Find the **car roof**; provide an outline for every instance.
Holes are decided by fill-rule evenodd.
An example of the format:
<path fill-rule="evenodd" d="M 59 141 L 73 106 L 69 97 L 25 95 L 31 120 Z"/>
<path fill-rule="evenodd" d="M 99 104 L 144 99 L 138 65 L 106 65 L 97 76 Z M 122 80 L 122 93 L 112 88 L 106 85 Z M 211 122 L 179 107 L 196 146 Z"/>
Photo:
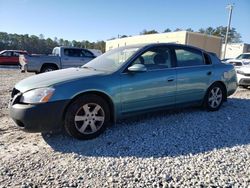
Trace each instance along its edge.
<path fill-rule="evenodd" d="M 12 52 L 28 52 L 24 50 L 2 50 L 4 51 L 0 51 L 3 52 L 9 51 Z"/>
<path fill-rule="evenodd" d="M 123 49 L 130 48 L 145 48 L 152 47 L 167 46 L 182 47 L 186 47 L 198 50 L 205 52 L 206 52 L 205 50 L 189 45 L 180 44 L 174 43 L 146 43 L 142 44 L 139 44 L 129 45 L 121 47 L 119 48 L 125 48 Z"/>
<path fill-rule="evenodd" d="M 80 49 L 89 50 L 87 48 L 73 47 L 67 46 L 61 46 L 57 47 L 54 48 L 65 48 L 76 49 Z"/>

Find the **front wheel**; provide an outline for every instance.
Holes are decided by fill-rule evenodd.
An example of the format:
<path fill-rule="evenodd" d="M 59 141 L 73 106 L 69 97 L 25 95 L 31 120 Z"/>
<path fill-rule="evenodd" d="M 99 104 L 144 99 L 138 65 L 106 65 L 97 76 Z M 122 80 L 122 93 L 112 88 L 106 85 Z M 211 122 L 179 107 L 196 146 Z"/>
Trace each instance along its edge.
<path fill-rule="evenodd" d="M 221 106 L 224 100 L 224 97 L 225 93 L 224 89 L 221 84 L 217 83 L 216 83 L 211 86 L 210 87 L 208 90 L 204 100 L 204 104 L 205 108 L 209 111 L 217 111 Z"/>
<path fill-rule="evenodd" d="M 110 114 L 107 102 L 100 97 L 96 95 L 84 95 L 74 101 L 69 107 L 66 113 L 65 120 L 65 128 L 68 133 L 75 138 L 85 140 L 94 138 L 98 136 L 105 130 L 107 126 L 110 121 Z"/>

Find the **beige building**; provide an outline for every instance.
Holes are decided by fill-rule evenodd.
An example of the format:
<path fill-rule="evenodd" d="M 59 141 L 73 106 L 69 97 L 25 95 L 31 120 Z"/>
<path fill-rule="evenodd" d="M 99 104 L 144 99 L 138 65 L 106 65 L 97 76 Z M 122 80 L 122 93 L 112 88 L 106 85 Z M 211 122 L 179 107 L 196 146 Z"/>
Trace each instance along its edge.
<path fill-rule="evenodd" d="M 115 48 L 134 44 L 151 43 L 172 43 L 185 44 L 201 48 L 207 51 L 216 53 L 220 58 L 222 42 L 221 37 L 211 36 L 204 34 L 192 32 L 182 31 L 177 31 L 179 32 L 174 32 L 155 34 L 141 35 L 111 40 L 106 41 L 106 51 L 108 51 Z"/>
<path fill-rule="evenodd" d="M 231 44 L 227 44 L 225 58 L 235 58 L 241 54 L 243 53 L 250 52 L 250 44 L 242 43 L 229 43 Z M 225 54 L 224 53 L 225 44 L 222 45 L 222 50 L 221 55 Z"/>

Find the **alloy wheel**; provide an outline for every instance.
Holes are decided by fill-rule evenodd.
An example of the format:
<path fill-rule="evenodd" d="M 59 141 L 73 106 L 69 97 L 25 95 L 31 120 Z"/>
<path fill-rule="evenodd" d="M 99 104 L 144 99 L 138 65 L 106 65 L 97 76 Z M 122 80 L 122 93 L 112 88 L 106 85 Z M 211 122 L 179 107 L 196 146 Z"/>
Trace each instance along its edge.
<path fill-rule="evenodd" d="M 221 88 L 217 87 L 213 87 L 215 88 L 211 89 L 210 94 L 209 92 L 208 103 L 210 107 L 215 109 L 216 108 L 221 104 L 223 96 Z"/>
<path fill-rule="evenodd" d="M 99 105 L 95 103 L 88 103 L 79 108 L 75 115 L 74 120 L 76 129 L 81 133 L 84 134 L 92 134 L 98 131 L 102 126 L 105 120 L 105 114 L 103 108 Z"/>

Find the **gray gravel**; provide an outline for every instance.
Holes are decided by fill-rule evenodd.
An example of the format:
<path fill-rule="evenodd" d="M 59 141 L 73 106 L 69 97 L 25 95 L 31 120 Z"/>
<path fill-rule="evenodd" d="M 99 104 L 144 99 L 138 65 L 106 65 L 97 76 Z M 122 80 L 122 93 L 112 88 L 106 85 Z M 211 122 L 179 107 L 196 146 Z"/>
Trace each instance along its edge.
<path fill-rule="evenodd" d="M 9 97 L 9 92 L 17 81 L 33 74 L 22 74 L 17 70 L 0 70 L 0 187 L 250 187 L 250 90 L 239 89 L 222 107 L 219 112 L 208 112 L 195 108 L 173 110 L 146 115 L 122 121 L 111 127 L 102 135 L 96 139 L 88 141 L 79 141 L 72 138 L 63 133 L 51 134 L 32 134 L 23 132 L 17 129 L 12 121 L 8 116 L 7 106 Z"/>

